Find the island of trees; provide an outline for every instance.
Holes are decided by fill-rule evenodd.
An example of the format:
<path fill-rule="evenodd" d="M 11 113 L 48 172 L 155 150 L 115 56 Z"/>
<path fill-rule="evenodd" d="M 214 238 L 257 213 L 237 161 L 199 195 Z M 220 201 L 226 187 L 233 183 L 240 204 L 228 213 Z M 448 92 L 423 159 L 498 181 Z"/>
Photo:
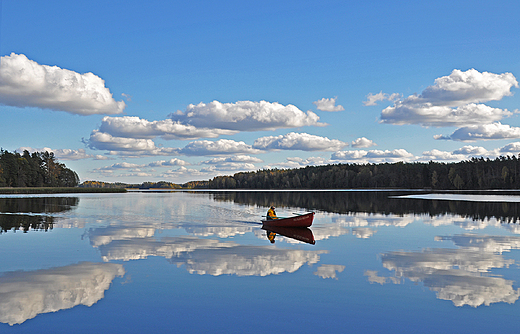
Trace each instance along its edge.
<path fill-rule="evenodd" d="M 26 150 L 21 154 L 17 152 L 12 153 L 0 148 L 0 187 L 76 187 L 79 183 L 79 178 L 76 173 L 57 160 L 52 152 L 38 152 L 30 153 Z"/>

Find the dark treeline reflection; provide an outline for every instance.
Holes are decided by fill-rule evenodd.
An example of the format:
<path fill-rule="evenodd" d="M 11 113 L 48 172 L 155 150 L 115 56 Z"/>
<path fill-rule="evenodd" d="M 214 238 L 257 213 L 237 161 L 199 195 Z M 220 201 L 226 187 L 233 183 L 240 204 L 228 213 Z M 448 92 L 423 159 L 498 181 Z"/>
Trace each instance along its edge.
<path fill-rule="evenodd" d="M 33 197 L 31 198 L 0 198 L 0 233 L 4 233 L 12 230 L 14 231 L 19 230 L 26 232 L 30 230 L 47 231 L 53 228 L 55 217 L 44 215 L 35 215 L 19 214 L 22 213 L 47 214 L 58 213 L 68 211 L 77 206 L 79 202 L 79 197 Z"/>
<path fill-rule="evenodd" d="M 406 195 L 412 193 L 395 191 L 381 192 L 376 191 L 354 192 L 336 192 L 332 191 L 322 192 L 232 192 L 212 193 L 213 198 L 218 201 L 231 201 L 236 203 L 263 206 L 267 209 L 271 205 L 277 206 L 280 216 L 283 212 L 283 207 L 299 207 L 305 210 L 312 211 L 316 210 L 342 214 L 363 213 L 375 213 L 387 215 L 424 214 L 432 216 L 437 216 L 450 214 L 477 220 L 485 220 L 493 217 L 503 222 L 512 223 L 520 222 L 520 203 L 500 202 L 481 202 L 413 199 L 401 198 L 391 198 L 395 196 Z"/>
<path fill-rule="evenodd" d="M 0 234 L 13 230 L 14 231 L 20 230 L 25 233 L 30 230 L 47 231 L 53 228 L 54 218 L 50 216 L 42 216 L 20 215 L 0 214 Z"/>
<path fill-rule="evenodd" d="M 79 197 L 34 197 L 30 198 L 0 198 L 0 213 L 57 213 L 70 210 L 78 205 L 79 201 Z"/>

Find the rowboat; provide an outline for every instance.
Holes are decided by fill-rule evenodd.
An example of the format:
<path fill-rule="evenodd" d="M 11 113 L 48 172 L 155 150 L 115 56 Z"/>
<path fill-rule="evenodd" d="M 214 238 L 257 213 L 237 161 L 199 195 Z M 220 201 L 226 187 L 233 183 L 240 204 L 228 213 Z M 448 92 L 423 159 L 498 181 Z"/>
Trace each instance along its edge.
<path fill-rule="evenodd" d="M 300 215 L 286 218 L 282 218 L 270 220 L 261 220 L 264 225 L 267 226 L 290 227 L 311 227 L 314 216 L 314 211 L 309 213 Z"/>
<path fill-rule="evenodd" d="M 311 244 L 315 245 L 315 240 L 312 232 L 309 228 L 305 227 L 289 227 L 267 226 L 263 225 L 261 229 L 271 232 L 290 238 Z"/>

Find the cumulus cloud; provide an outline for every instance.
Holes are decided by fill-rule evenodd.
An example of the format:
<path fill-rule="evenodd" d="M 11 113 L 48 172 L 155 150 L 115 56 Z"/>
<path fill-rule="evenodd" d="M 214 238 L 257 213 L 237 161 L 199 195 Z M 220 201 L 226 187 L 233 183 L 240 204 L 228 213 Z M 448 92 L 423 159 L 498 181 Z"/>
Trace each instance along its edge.
<path fill-rule="evenodd" d="M 236 155 L 234 156 L 228 157 L 224 158 L 224 157 L 215 158 L 200 162 L 203 164 L 213 164 L 218 165 L 226 163 L 260 163 L 264 161 L 258 158 L 245 155 Z"/>
<path fill-rule="evenodd" d="M 363 150 L 358 150 L 340 151 L 336 152 L 331 155 L 331 160 L 339 160 L 349 162 L 368 162 L 375 163 L 386 162 L 409 161 L 414 160 L 415 156 L 403 149 L 396 149 L 392 150 L 371 150 L 367 151 Z"/>
<path fill-rule="evenodd" d="M 123 112 L 126 105 L 123 101 L 115 101 L 109 89 L 105 87 L 105 81 L 92 73 L 80 74 L 76 72 L 54 66 L 41 65 L 22 54 L 11 53 L 10 55 L 1 57 L 0 62 L 0 104 L 18 107 L 32 107 L 62 111 L 80 115 L 107 114 L 117 114 Z"/>
<path fill-rule="evenodd" d="M 453 154 L 460 154 L 478 156 L 482 156 L 488 154 L 489 152 L 488 150 L 482 147 L 477 147 L 469 145 L 467 145 L 460 148 L 458 149 L 453 151 Z"/>
<path fill-rule="evenodd" d="M 455 69 L 449 76 L 437 78 L 434 85 L 428 87 L 419 95 L 413 95 L 403 100 L 399 100 L 392 106 L 385 108 L 381 114 L 381 122 L 391 124 L 419 124 L 425 126 L 434 126 L 438 127 L 449 126 L 474 125 L 495 122 L 512 115 L 508 110 L 490 107 L 480 103 L 493 100 L 499 100 L 506 96 L 511 95 L 510 88 L 519 86 L 516 78 L 510 73 L 497 74 L 486 72 L 481 73 L 473 69 L 463 72 Z"/>
<path fill-rule="evenodd" d="M 510 73 L 497 74 L 486 72 L 479 72 L 473 68 L 465 72 L 455 69 L 450 75 L 435 79 L 435 84 L 426 88 L 422 94 L 422 98 L 437 105 L 463 105 L 469 103 L 476 103 L 502 99 L 503 97 L 512 95 L 510 90 L 513 86 L 518 88 L 518 83 L 515 77 Z"/>
<path fill-rule="evenodd" d="M 202 128 L 197 128 L 192 125 L 175 122 L 169 119 L 158 121 L 150 121 L 136 117 L 127 116 L 119 117 L 113 117 L 105 116 L 102 121 L 99 132 L 107 133 L 115 137 L 137 138 L 146 139 L 152 139 L 156 137 L 160 137 L 167 140 L 180 139 L 182 140 L 204 138 L 215 138 L 221 135 L 231 135 L 237 133 L 238 131 Z"/>
<path fill-rule="evenodd" d="M 420 160 L 425 161 L 457 161 L 464 160 L 467 156 L 463 154 L 455 154 L 452 152 L 443 151 L 436 149 L 435 149 L 428 151 L 424 151 Z"/>
<path fill-rule="evenodd" d="M 293 105 L 283 105 L 276 102 L 273 103 L 265 101 L 256 102 L 250 101 L 239 101 L 235 103 L 222 103 L 214 100 L 213 102 L 206 104 L 202 102 L 196 105 L 192 104 L 188 105 L 185 112 L 178 111 L 169 115 L 173 121 L 192 125 L 196 127 L 233 130 L 240 131 L 258 131 L 307 126 L 323 126 L 327 124 L 318 122 L 319 118 L 316 114 L 310 111 L 304 112 Z"/>
<path fill-rule="evenodd" d="M 179 150 L 180 154 L 191 156 L 219 155 L 232 154 L 255 154 L 263 152 L 241 141 L 239 142 L 233 140 L 221 139 L 216 141 L 210 141 L 206 140 L 196 141 L 190 143 L 183 148 Z"/>
<path fill-rule="evenodd" d="M 169 170 L 161 174 L 160 173 L 160 177 L 169 178 L 174 178 L 195 177 L 200 177 L 204 176 L 205 177 L 209 176 L 207 172 L 182 166 L 176 169 Z"/>
<path fill-rule="evenodd" d="M 513 114 L 507 110 L 497 108 L 493 108 L 486 105 L 472 103 L 455 108 L 447 106 L 437 106 L 430 103 L 417 103 L 412 100 L 418 99 L 415 97 L 410 97 L 403 101 L 396 102 L 394 106 L 385 108 L 382 112 L 381 117 L 381 122 L 384 123 L 399 125 L 410 124 L 418 124 L 426 126 L 444 127 L 471 124 L 480 124 L 498 121 L 505 117 L 509 117 Z"/>
<path fill-rule="evenodd" d="M 181 166 L 189 165 L 191 164 L 183 160 L 175 158 L 174 158 L 167 161 L 163 160 L 157 161 L 152 162 L 145 166 L 150 167 L 162 167 Z"/>
<path fill-rule="evenodd" d="M 488 150 L 482 147 L 476 146 L 467 145 L 460 148 L 450 152 L 442 151 L 435 149 L 428 151 L 424 151 L 421 157 L 417 160 L 422 161 L 459 161 L 469 159 L 473 157 L 487 157 L 491 158 L 499 155 L 499 149 L 493 150 Z"/>
<path fill-rule="evenodd" d="M 435 139 L 440 140 L 469 141 L 484 140 L 516 139 L 520 137 L 520 127 L 511 127 L 510 125 L 502 124 L 499 122 L 490 124 L 472 125 L 459 128 L 450 135 L 448 136 L 438 135 L 434 136 Z"/>
<path fill-rule="evenodd" d="M 44 152 L 46 151 L 50 153 L 52 152 L 58 160 L 77 160 L 88 159 L 90 158 L 96 160 L 108 160 L 109 158 L 105 156 L 101 155 L 92 155 L 86 153 L 85 149 L 71 150 L 73 149 L 52 149 L 47 147 L 41 148 L 21 147 L 16 150 L 18 152 L 22 152 L 26 150 L 30 153 L 37 152 Z"/>
<path fill-rule="evenodd" d="M 89 148 L 99 150 L 105 150 L 110 151 L 111 154 L 117 154 L 127 156 L 143 156 L 166 155 L 178 155 L 178 149 L 174 148 L 163 148 L 157 147 L 152 139 L 140 139 L 121 137 L 115 137 L 107 133 L 101 132 L 95 129 L 91 134 L 89 140 L 82 140 Z"/>
<path fill-rule="evenodd" d="M 329 163 L 329 160 L 322 157 L 309 157 L 305 159 L 298 157 L 288 157 L 285 161 L 276 163 L 272 163 L 264 166 L 264 168 L 268 169 L 277 168 L 298 168 L 307 166 L 322 165 Z"/>
<path fill-rule="evenodd" d="M 510 143 L 503 147 L 498 150 L 499 152 L 504 153 L 514 153 L 512 154 L 520 153 L 520 142 L 512 142 L 514 143 Z"/>
<path fill-rule="evenodd" d="M 344 107 L 340 105 L 336 105 L 336 101 L 337 97 L 333 97 L 335 98 L 323 98 L 317 101 L 313 102 L 318 110 L 332 112 L 343 111 Z"/>
<path fill-rule="evenodd" d="M 391 101 L 395 101 L 401 98 L 401 94 L 395 93 L 391 94 L 391 95 L 382 92 L 375 94 L 369 93 L 367 96 L 367 100 L 362 103 L 366 106 L 372 106 L 377 105 L 377 102 L 386 100 Z"/>
<path fill-rule="evenodd" d="M 135 164 L 126 162 L 121 162 L 123 163 L 118 163 L 103 167 L 95 169 L 96 170 L 104 171 L 111 170 L 133 169 L 140 168 L 144 166 L 144 165 Z"/>
<path fill-rule="evenodd" d="M 201 171 L 208 171 L 206 172 L 215 171 L 222 171 L 226 170 L 231 171 L 236 171 L 241 170 L 246 171 L 255 170 L 256 168 L 254 164 L 263 162 L 264 161 L 258 158 L 245 155 L 236 155 L 231 157 L 221 158 L 215 158 L 200 162 L 203 164 L 210 165 L 210 167 L 208 168 L 201 169 Z"/>
<path fill-rule="evenodd" d="M 366 148 L 374 146 L 376 146 L 376 145 L 373 141 L 368 139 L 364 137 L 361 137 L 351 142 L 351 147 L 358 148 Z"/>
<path fill-rule="evenodd" d="M 330 139 L 326 137 L 322 137 L 305 133 L 298 133 L 292 132 L 285 135 L 261 137 L 256 140 L 253 144 L 253 148 L 265 150 L 291 150 L 314 151 L 331 151 L 338 150 L 349 144 L 335 139 Z"/>
<path fill-rule="evenodd" d="M 104 297 L 104 293 L 110 286 L 116 276 L 123 276 L 126 272 L 121 264 L 85 262 L 68 266 L 27 272 L 21 271 L 5 273 L 0 279 L 0 322 L 11 325 L 20 324 L 42 313 L 48 313 L 70 308 L 80 305 L 91 306 Z"/>

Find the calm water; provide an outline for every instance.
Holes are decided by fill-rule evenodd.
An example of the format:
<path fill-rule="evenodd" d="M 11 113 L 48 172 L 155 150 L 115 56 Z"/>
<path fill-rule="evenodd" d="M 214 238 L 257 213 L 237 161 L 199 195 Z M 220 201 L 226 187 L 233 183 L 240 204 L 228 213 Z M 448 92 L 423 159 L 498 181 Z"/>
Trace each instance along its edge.
<path fill-rule="evenodd" d="M 54 196 L 5 196 L 0 199 L 0 333 L 7 333 L 236 333 L 240 332 L 271 333 L 406 333 L 516 333 L 520 327 L 520 269 L 520 197 L 513 195 L 431 195 L 415 192 L 364 192 L 334 191 L 285 192 L 135 192 L 124 194 L 89 194 Z M 281 217 L 315 210 L 315 220 L 309 232 L 277 234 L 272 244 L 258 222 L 272 203 Z M 309 233 L 315 244 L 302 242 L 296 239 L 309 239 Z"/>

